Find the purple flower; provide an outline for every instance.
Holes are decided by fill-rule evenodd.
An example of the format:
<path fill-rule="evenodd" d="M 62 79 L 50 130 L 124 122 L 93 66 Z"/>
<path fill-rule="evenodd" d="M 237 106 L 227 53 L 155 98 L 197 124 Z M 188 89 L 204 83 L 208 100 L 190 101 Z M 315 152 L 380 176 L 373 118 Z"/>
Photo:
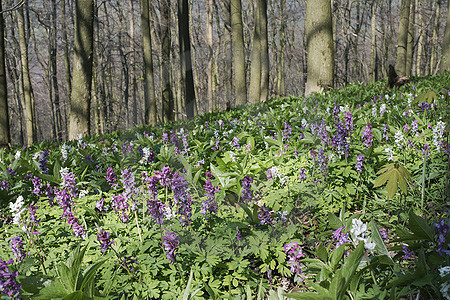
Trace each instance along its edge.
<path fill-rule="evenodd" d="M 241 233 L 240 234 L 239 227 L 236 226 L 236 238 L 239 242 L 242 238 Z"/>
<path fill-rule="evenodd" d="M 21 238 L 21 235 L 19 235 L 9 240 L 11 241 L 10 244 L 9 244 L 13 253 L 14 258 L 19 262 L 21 262 L 26 256 L 25 252 L 24 251 L 24 244 Z"/>
<path fill-rule="evenodd" d="M 6 262 L 0 259 L 0 294 L 5 294 L 10 297 L 14 299 L 20 299 L 21 297 L 20 290 L 22 285 L 15 279 L 18 275 L 18 271 L 14 271 L 12 272 L 8 270 L 8 265 L 13 264 L 13 260 L 11 259 Z"/>
<path fill-rule="evenodd" d="M 411 124 L 411 132 L 415 134 L 418 132 L 418 122 L 417 120 L 413 120 Z"/>
<path fill-rule="evenodd" d="M 384 124 L 383 127 L 382 139 L 385 139 L 383 140 L 388 141 L 389 137 L 388 132 L 389 130 L 389 126 L 386 124 Z"/>
<path fill-rule="evenodd" d="M 31 179 L 31 181 L 33 184 L 33 189 L 32 193 L 36 194 L 37 196 L 41 195 L 43 186 L 42 181 L 41 179 L 35 176 L 34 175 Z"/>
<path fill-rule="evenodd" d="M 332 146 L 337 149 L 337 152 L 341 155 L 345 155 L 345 157 L 348 157 L 349 153 L 350 144 L 348 140 L 349 138 L 349 132 L 344 124 L 340 122 L 339 122 L 335 124 L 336 128 L 336 133 L 332 138 Z"/>
<path fill-rule="evenodd" d="M 136 256 L 127 256 L 129 257 L 124 257 L 122 261 L 123 261 L 124 265 L 128 268 L 129 271 L 133 273 L 137 272 L 138 271 L 134 268 L 137 266 L 137 260 L 138 259 L 132 258 Z"/>
<path fill-rule="evenodd" d="M 355 167 L 358 172 L 361 173 L 363 169 L 365 156 L 363 154 L 359 154 L 356 159 L 356 162 Z"/>
<path fill-rule="evenodd" d="M 288 266 L 290 266 L 290 271 L 295 274 L 302 274 L 302 272 L 300 264 L 300 259 L 304 257 L 305 257 L 305 255 L 302 251 L 302 249 L 300 245 L 296 242 L 290 242 L 292 243 L 285 244 L 284 247 L 285 251 L 284 251 L 288 258 Z"/>
<path fill-rule="evenodd" d="M 242 181 L 241 183 L 242 187 L 242 199 L 246 200 L 251 201 L 253 197 L 253 192 L 251 188 L 251 184 L 253 183 L 253 178 L 249 177 L 250 176 L 245 176 Z"/>
<path fill-rule="evenodd" d="M 381 236 L 384 241 L 388 241 L 388 234 L 386 229 L 382 228 L 378 230 L 380 231 L 379 232 Z"/>
<path fill-rule="evenodd" d="M 71 209 L 72 211 L 72 204 L 74 203 L 71 196 L 67 191 L 66 189 L 58 189 L 55 193 L 55 198 L 57 202 L 58 200 L 58 205 L 63 209 L 63 213 L 62 217 L 66 217 L 72 214 Z"/>
<path fill-rule="evenodd" d="M 446 239 L 447 236 L 449 232 L 449 224 L 443 219 L 436 223 L 434 223 L 435 231 L 437 235 L 437 241 L 438 245 L 437 247 L 437 251 L 441 256 L 443 253 L 450 254 L 450 250 L 444 250 L 445 245 L 446 246 L 450 247 L 450 244 L 447 244 Z"/>
<path fill-rule="evenodd" d="M 108 168 L 106 172 L 106 180 L 111 187 L 111 188 L 115 188 L 114 189 L 118 187 L 116 175 L 112 167 L 108 167 Z"/>
<path fill-rule="evenodd" d="M 170 264 L 174 264 L 176 260 L 176 255 L 175 251 L 178 246 L 179 238 L 174 232 L 170 232 L 170 231 L 166 229 L 166 235 L 162 237 L 162 242 L 164 249 L 166 252 L 166 257 L 171 261 Z"/>
<path fill-rule="evenodd" d="M 207 214 L 208 212 L 213 213 L 217 213 L 218 209 L 218 205 L 216 199 L 215 200 L 215 195 L 220 189 L 220 187 L 217 187 L 213 186 L 210 179 L 208 179 L 203 187 L 205 188 L 206 194 L 207 199 L 202 201 L 201 210 L 200 214 Z"/>
<path fill-rule="evenodd" d="M 0 184 L 0 190 L 5 190 L 5 191 L 9 190 L 10 185 L 9 181 L 5 180 L 6 181 L 1 181 Z"/>
<path fill-rule="evenodd" d="M 423 154 L 422 160 L 424 161 L 429 158 L 430 154 L 430 146 L 428 144 L 424 144 L 424 147 L 422 149 L 422 156 Z"/>
<path fill-rule="evenodd" d="M 288 141 L 290 139 L 292 132 L 292 128 L 289 124 L 288 122 L 284 122 L 284 127 L 282 135 L 283 139 L 283 141 Z"/>
<path fill-rule="evenodd" d="M 39 167 L 43 174 L 48 174 L 49 170 L 47 166 L 48 157 L 50 152 L 49 150 L 45 150 L 41 152 L 39 156 Z"/>
<path fill-rule="evenodd" d="M 306 174 L 306 170 L 302 168 L 301 167 L 299 174 L 299 178 L 300 182 L 304 181 L 307 177 Z"/>
<path fill-rule="evenodd" d="M 318 154 L 317 161 L 320 169 L 324 175 L 326 175 L 328 171 L 328 157 L 326 156 L 322 147 L 320 147 Z"/>
<path fill-rule="evenodd" d="M 241 148 L 240 147 L 239 141 L 240 139 L 239 137 L 235 136 L 232 141 L 233 148 L 234 147 L 237 149 Z"/>
<path fill-rule="evenodd" d="M 175 173 L 172 179 L 171 188 L 174 195 L 174 202 L 178 207 L 178 212 L 180 215 L 180 220 L 183 226 L 190 222 L 191 213 L 192 207 L 192 203 L 191 196 L 189 193 L 187 186 L 187 182 L 184 178 L 184 176 L 177 173 Z"/>
<path fill-rule="evenodd" d="M 97 239 L 101 244 L 101 250 L 103 254 L 113 243 L 114 245 L 114 241 L 110 241 L 110 232 L 104 231 L 106 230 L 101 229 L 99 233 L 97 235 Z"/>
<path fill-rule="evenodd" d="M 366 148 L 369 148 L 371 145 L 372 147 L 373 136 L 374 138 L 372 131 L 372 127 L 371 123 L 370 123 L 366 125 L 362 134 L 362 137 L 363 143 Z"/>
<path fill-rule="evenodd" d="M 158 186 L 159 180 L 157 176 L 152 176 L 150 177 L 147 172 L 143 172 L 142 177 L 143 177 L 143 181 L 147 184 L 147 188 L 148 192 L 150 195 L 152 200 L 157 200 L 158 192 Z"/>
<path fill-rule="evenodd" d="M 138 195 L 139 193 L 138 189 L 136 187 L 135 179 L 134 175 L 129 168 L 122 171 L 121 178 L 120 180 L 124 188 L 123 196 L 127 199 L 131 199 L 134 195 Z"/>
<path fill-rule="evenodd" d="M 161 202 L 153 199 L 149 199 L 147 200 L 148 208 L 148 212 L 156 222 L 156 224 L 163 224 L 165 215 L 165 205 Z"/>
<path fill-rule="evenodd" d="M 124 142 L 123 144 L 122 142 L 122 154 L 125 158 L 126 157 L 131 153 L 133 149 L 132 146 L 132 142 L 128 143 Z"/>
<path fill-rule="evenodd" d="M 107 209 L 108 208 L 104 206 L 104 199 L 103 197 L 97 201 L 96 204 L 96 209 L 98 209 L 100 211 L 106 211 Z"/>
<path fill-rule="evenodd" d="M 269 225 L 273 224 L 274 220 L 273 221 L 272 211 L 271 211 L 264 205 L 258 208 L 258 219 L 260 220 L 260 224 L 263 225 Z"/>
<path fill-rule="evenodd" d="M 323 121 L 321 122 L 312 123 L 310 126 L 311 130 L 311 132 L 314 134 L 320 137 L 322 143 L 325 144 L 329 145 L 331 142 L 330 140 L 328 131 L 326 127 L 326 123 Z"/>
<path fill-rule="evenodd" d="M 407 245 L 403 244 L 402 247 L 402 252 L 405 254 L 401 257 L 406 260 L 407 259 L 414 255 L 414 252 L 413 251 L 409 249 Z"/>
<path fill-rule="evenodd" d="M 74 216 L 72 215 L 67 217 L 67 221 L 70 226 L 71 224 L 72 230 L 73 230 L 76 237 L 81 237 L 84 239 L 86 236 L 86 231 L 82 225 L 78 224 L 78 219 Z"/>
<path fill-rule="evenodd" d="M 332 236 L 334 240 L 335 242 L 336 240 L 336 248 L 340 246 L 340 245 L 344 245 L 346 243 L 350 242 L 349 235 L 348 233 L 343 233 L 343 228 L 344 230 L 345 226 L 343 226 L 334 231 Z"/>
<path fill-rule="evenodd" d="M 30 223 L 33 224 L 37 228 L 38 225 L 40 221 L 40 219 L 38 219 L 36 215 L 36 211 L 38 207 L 37 205 L 34 205 L 34 200 L 27 209 L 28 209 L 30 215 L 29 216 Z M 36 231 L 32 232 L 35 234 L 39 234 L 40 233 Z"/>
<path fill-rule="evenodd" d="M 171 183 L 172 174 L 169 166 L 163 166 L 161 169 L 161 171 L 155 171 L 155 176 L 159 182 L 163 187 L 169 187 Z"/>
<path fill-rule="evenodd" d="M 115 212 L 121 212 L 121 219 L 123 222 L 127 222 L 129 217 L 126 213 L 129 207 L 129 205 L 127 199 L 122 195 L 117 195 L 112 197 L 112 206 Z"/>
<path fill-rule="evenodd" d="M 344 116 L 344 120 L 345 126 L 347 131 L 350 132 L 352 131 L 354 126 L 353 121 L 353 117 L 351 112 L 345 112 Z"/>

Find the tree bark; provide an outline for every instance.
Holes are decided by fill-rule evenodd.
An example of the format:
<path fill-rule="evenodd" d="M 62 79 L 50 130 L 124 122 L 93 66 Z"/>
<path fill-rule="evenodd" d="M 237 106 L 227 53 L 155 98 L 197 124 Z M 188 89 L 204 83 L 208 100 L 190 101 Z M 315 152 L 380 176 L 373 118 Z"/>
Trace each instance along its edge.
<path fill-rule="evenodd" d="M 196 103 L 195 94 L 193 73 L 191 52 L 190 35 L 189 12 L 189 0 L 178 0 L 178 23 L 179 37 L 180 59 L 182 75 L 181 82 L 182 80 L 182 87 L 184 94 L 184 99 L 185 113 L 188 119 L 194 117 L 195 113 L 195 107 Z"/>
<path fill-rule="evenodd" d="M 261 1 L 254 1 L 253 3 L 254 27 L 253 32 L 254 30 L 252 45 L 251 56 L 250 75 L 249 98 L 250 103 L 255 103 L 260 100 L 261 92 L 261 16 L 260 12 L 261 8 Z"/>
<path fill-rule="evenodd" d="M 286 20 L 284 14 L 286 4 L 285 0 L 280 0 L 280 20 L 279 43 L 279 47 L 277 55 L 278 60 L 277 69 L 277 92 L 278 96 L 283 96 L 286 94 L 285 87 L 285 69 L 284 71 L 285 63 L 285 58 L 284 54 L 286 42 L 285 34 L 286 28 Z"/>
<path fill-rule="evenodd" d="M 62 118 L 60 100 L 58 80 L 57 73 L 57 5 L 56 0 L 51 0 L 51 21 L 49 46 L 50 52 L 50 58 L 51 82 L 53 94 L 53 103 L 55 114 L 55 120 L 54 120 L 56 132 L 56 139 L 61 142 L 62 138 Z"/>
<path fill-rule="evenodd" d="M 396 68 L 400 74 L 402 76 L 406 74 L 406 59 L 407 53 L 408 31 L 409 24 L 410 8 L 410 0 L 402 0 L 401 5 L 400 19 L 398 35 L 397 50 Z"/>
<path fill-rule="evenodd" d="M 131 98 L 131 115 L 130 122 L 132 126 L 137 126 L 137 84 L 136 77 L 135 54 L 136 50 L 135 49 L 135 31 L 134 8 L 134 0 L 129 0 L 130 11 L 129 14 L 130 24 L 129 33 L 130 39 L 129 44 L 130 60 L 129 58 L 130 72 Z"/>
<path fill-rule="evenodd" d="M 171 80 L 171 63 L 170 59 L 171 51 L 170 17 L 170 0 L 162 0 L 160 3 L 160 14 L 161 18 L 160 25 L 161 56 L 161 86 L 163 113 L 163 121 L 166 122 L 174 120 L 174 98 L 172 93 Z"/>
<path fill-rule="evenodd" d="M 5 147 L 11 143 L 10 128 L 9 120 L 8 101 L 7 92 L 6 69 L 5 52 L 4 25 L 4 21 L 3 14 L 0 14 L 0 112 L 5 112 L 0 114 L 0 147 Z M 2 0 L 0 0 L 0 11 L 3 11 L 2 4 Z"/>
<path fill-rule="evenodd" d="M 436 3 L 435 15 L 434 22 L 432 38 L 431 44 L 432 50 L 431 49 L 430 68 L 430 72 L 431 74 L 435 74 L 437 70 L 437 60 L 438 52 L 437 50 L 439 29 L 440 21 L 439 23 L 441 8 L 441 0 L 437 0 Z"/>
<path fill-rule="evenodd" d="M 145 124 L 150 125 L 155 125 L 157 122 L 157 116 L 156 103 L 154 82 L 153 67 L 152 51 L 151 32 L 150 28 L 149 7 L 149 0 L 141 0 L 141 26 L 143 43 L 144 59 L 144 109 L 145 113 L 144 116 L 144 120 Z"/>
<path fill-rule="evenodd" d="M 450 71 L 450 0 L 448 3 L 447 17 L 445 30 L 444 37 L 442 45 L 443 56 L 442 67 L 440 68 L 440 72 L 449 71 Z"/>
<path fill-rule="evenodd" d="M 27 39 L 25 31 L 25 24 L 23 6 L 18 9 L 18 27 L 19 39 L 20 53 L 22 69 L 23 82 L 24 104 L 24 108 L 26 135 L 26 145 L 29 146 L 35 141 L 35 137 L 34 110 L 33 95 L 31 82 L 30 78 L 28 60 Z"/>
<path fill-rule="evenodd" d="M 411 0 L 410 12 L 408 30 L 407 52 L 406 55 L 406 71 L 404 75 L 409 76 L 411 76 L 412 72 L 413 58 L 414 47 L 415 37 L 415 0 Z"/>
<path fill-rule="evenodd" d="M 70 105 L 68 136 L 69 140 L 75 139 L 79 134 L 84 135 L 90 134 L 90 121 L 91 98 L 92 74 L 93 52 L 93 32 L 94 10 L 94 0 L 76 0 L 74 42 L 75 50 L 74 55 L 72 91 Z"/>
<path fill-rule="evenodd" d="M 417 4 L 416 4 L 418 12 L 418 31 L 419 37 L 417 46 L 416 67 L 416 76 L 422 76 L 422 60 L 424 45 L 424 37 L 425 35 L 423 17 L 423 0 L 417 0 Z"/>
<path fill-rule="evenodd" d="M 376 42 L 376 23 L 377 4 L 375 0 L 372 2 L 372 6 L 371 27 L 371 44 L 370 65 L 370 81 L 375 82 L 376 80 L 376 57 L 377 53 Z"/>
<path fill-rule="evenodd" d="M 215 108 L 214 106 L 215 88 L 215 84 L 213 70 L 214 65 L 213 46 L 213 18 L 214 0 L 207 0 L 207 11 L 206 34 L 206 38 L 208 50 L 208 54 L 207 59 L 208 59 L 207 72 L 207 86 L 208 86 L 207 90 L 208 112 L 213 112 Z"/>
<path fill-rule="evenodd" d="M 234 70 L 235 86 L 235 91 L 236 105 L 243 105 L 247 103 L 247 86 L 246 73 L 245 62 L 244 41 L 243 34 L 242 11 L 241 0 L 231 0 L 230 3 L 231 20 L 232 32 L 233 63 Z"/>
<path fill-rule="evenodd" d="M 261 63 L 261 86 L 260 97 L 259 101 L 264 102 L 268 100 L 269 96 L 269 83 L 270 67 L 269 63 L 268 40 L 268 29 L 267 6 L 267 0 L 260 0 L 260 7 L 259 11 L 260 17 L 260 39 L 261 57 L 260 55 Z"/>
<path fill-rule="evenodd" d="M 314 92 L 318 92 L 322 89 L 327 90 L 333 87 L 334 75 L 334 51 L 332 27 L 331 5 L 330 0 L 308 0 L 306 11 L 306 40 L 308 55 L 308 73 L 305 94 L 307 96 Z"/>

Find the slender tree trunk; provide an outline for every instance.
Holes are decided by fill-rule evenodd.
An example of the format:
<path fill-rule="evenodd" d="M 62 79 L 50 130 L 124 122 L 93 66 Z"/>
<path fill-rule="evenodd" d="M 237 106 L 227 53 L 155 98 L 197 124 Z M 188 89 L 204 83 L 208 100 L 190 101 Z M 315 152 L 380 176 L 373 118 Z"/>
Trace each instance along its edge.
<path fill-rule="evenodd" d="M 50 15 L 51 17 L 50 44 L 51 83 L 53 87 L 53 100 L 55 115 L 55 121 L 56 137 L 58 141 L 62 141 L 62 118 L 60 100 L 58 80 L 57 73 L 57 5 L 56 0 L 51 0 L 51 8 L 52 10 Z"/>
<path fill-rule="evenodd" d="M 448 1 L 448 5 L 447 16 L 445 31 L 444 37 L 442 45 L 443 57 L 442 65 L 439 72 L 450 71 L 450 1 Z"/>
<path fill-rule="evenodd" d="M 166 122 L 174 120 L 174 100 L 172 92 L 171 81 L 171 62 L 170 58 L 171 54 L 171 50 L 170 17 L 170 0 L 162 0 L 160 3 L 160 14 L 161 18 L 160 27 L 161 51 L 161 85 L 163 113 L 163 118 L 164 122 Z"/>
<path fill-rule="evenodd" d="M 233 63 L 234 70 L 235 86 L 235 91 L 236 105 L 242 105 L 247 103 L 247 82 L 246 77 L 245 62 L 244 41 L 243 34 L 242 11 L 241 0 L 231 0 L 230 3 L 231 20 L 232 32 Z"/>
<path fill-rule="evenodd" d="M 308 75 L 305 94 L 307 96 L 314 92 L 318 92 L 322 89 L 326 90 L 333 87 L 334 77 L 334 52 L 332 26 L 331 4 L 329 0 L 308 0 L 306 11 L 306 39 L 308 55 Z"/>
<path fill-rule="evenodd" d="M 443 0 L 437 0 L 436 3 L 435 15 L 432 39 L 432 46 L 430 62 L 430 70 L 431 74 L 435 74 L 437 70 L 438 44 L 438 37 L 440 24 L 439 19 L 440 19 L 441 7 L 441 1 Z"/>
<path fill-rule="evenodd" d="M 375 80 L 376 82 L 376 60 L 377 50 L 376 45 L 377 47 L 376 38 L 376 23 L 377 5 L 375 0 L 372 2 L 372 6 L 371 27 L 371 45 L 370 66 L 370 81 L 374 82 Z"/>
<path fill-rule="evenodd" d="M 71 82 L 72 82 L 70 58 L 69 43 L 67 31 L 67 26 L 66 22 L 61 22 L 62 26 L 63 45 L 64 59 L 65 77 L 66 89 L 66 94 L 70 96 L 72 91 Z M 64 115 L 66 118 L 62 121 L 61 126 L 62 124 L 62 130 L 64 133 L 63 139 L 67 138 L 68 129 L 67 119 L 67 111 L 65 111 Z M 68 20 L 68 16 L 66 13 L 66 0 L 61 0 L 60 4 L 61 6 L 61 12 L 63 20 Z"/>
<path fill-rule="evenodd" d="M 422 76 L 422 60 L 424 45 L 424 38 L 425 34 L 423 18 L 423 0 L 417 0 L 417 4 L 416 4 L 418 12 L 418 31 L 419 37 L 417 47 L 416 68 L 416 76 Z"/>
<path fill-rule="evenodd" d="M 260 100 L 261 92 L 261 22 L 260 18 L 261 18 L 260 10 L 261 2 L 259 1 L 254 1 L 253 11 L 254 19 L 254 31 L 252 45 L 251 55 L 250 78 L 249 95 L 249 99 L 250 103 L 255 103 Z"/>
<path fill-rule="evenodd" d="M 233 50 L 231 42 L 232 36 L 231 14 L 230 7 L 230 0 L 219 0 L 222 12 L 225 32 L 222 36 L 219 34 L 221 38 L 221 43 L 225 49 L 223 55 L 222 65 L 225 66 L 225 72 L 224 88 L 224 100 L 225 107 L 231 107 L 234 101 L 232 101 L 233 97 L 233 68 L 228 67 L 232 65 L 233 57 Z M 217 76 L 216 80 L 220 80 L 224 77 L 220 76 L 221 77 Z M 218 104 L 218 109 L 222 109 L 223 105 L 221 108 Z M 220 19 L 217 15 L 216 20 Z M 218 25 L 217 28 L 221 28 Z"/>
<path fill-rule="evenodd" d="M 189 13 L 189 0 L 178 0 L 178 21 L 179 39 L 180 57 L 182 77 L 182 88 L 184 92 L 184 99 L 185 113 L 188 119 L 194 117 L 195 113 L 195 108 L 196 104 L 194 84 L 192 61 L 191 52 L 190 36 Z"/>
<path fill-rule="evenodd" d="M 141 22 L 143 43 L 144 57 L 144 99 L 145 112 L 144 119 L 145 124 L 154 125 L 157 123 L 157 118 L 156 103 L 154 81 L 153 69 L 152 48 L 151 35 L 149 13 L 149 0 L 141 0 Z"/>
<path fill-rule="evenodd" d="M 206 38 L 208 49 L 208 53 L 207 60 L 208 58 L 207 75 L 207 84 L 208 86 L 207 91 L 208 111 L 210 112 L 214 111 L 215 84 L 213 70 L 214 65 L 213 46 L 213 15 L 214 5 L 213 0 L 207 0 L 207 11 L 206 34 Z"/>
<path fill-rule="evenodd" d="M 74 54 L 72 92 L 70 106 L 68 136 L 70 140 L 75 139 L 79 134 L 83 135 L 90 134 L 90 121 L 91 98 L 92 74 L 93 52 L 93 32 L 94 10 L 94 0 L 76 0 L 76 13 L 74 39 L 75 50 Z"/>
<path fill-rule="evenodd" d="M 397 51 L 396 68 L 400 75 L 403 76 L 406 74 L 406 60 L 407 52 L 408 30 L 409 25 L 410 7 L 410 0 L 402 0 L 401 5 L 400 19 L 398 35 Z"/>
<path fill-rule="evenodd" d="M 8 101 L 7 92 L 6 69 L 5 51 L 4 26 L 4 21 L 3 14 L 0 14 L 0 112 L 4 112 L 0 114 L 0 147 L 5 147 L 11 143 L 10 128 L 9 120 Z M 0 0 L 0 11 L 3 11 L 2 4 L 2 0 Z"/>
<path fill-rule="evenodd" d="M 261 58 L 260 56 L 261 62 L 261 89 L 259 101 L 264 102 L 268 100 L 269 96 L 269 83 L 270 67 L 269 63 L 268 40 L 268 30 L 267 5 L 267 0 L 260 0 L 260 7 L 259 11 L 260 17 L 260 38 Z"/>
<path fill-rule="evenodd" d="M 408 30 L 407 52 L 406 55 L 406 71 L 404 75 L 409 76 L 411 76 L 412 72 L 413 58 L 414 47 L 415 37 L 415 0 L 411 0 L 410 12 Z"/>
<path fill-rule="evenodd" d="M 284 14 L 286 2 L 285 0 L 280 0 L 280 21 L 279 44 L 279 48 L 277 56 L 278 56 L 277 75 L 277 93 L 279 96 L 283 96 L 286 94 L 285 85 L 285 54 L 284 56 L 286 41 L 285 35 L 286 27 L 286 20 Z"/>
<path fill-rule="evenodd" d="M 21 61 L 22 68 L 23 84 L 24 101 L 26 132 L 26 145 L 29 146 L 34 142 L 36 133 L 35 134 L 34 113 L 33 94 L 29 72 L 28 59 L 28 54 L 26 37 L 25 28 L 24 11 L 23 6 L 18 9 L 18 25 L 19 41 Z"/>
<path fill-rule="evenodd" d="M 135 31 L 134 8 L 135 10 L 134 4 L 134 0 L 129 0 L 129 4 L 130 8 L 129 17 L 130 26 L 129 31 L 130 38 L 129 45 L 130 59 L 129 57 L 130 71 L 131 98 L 131 115 L 130 122 L 132 126 L 137 126 L 137 84 L 136 77 L 135 54 Z"/>

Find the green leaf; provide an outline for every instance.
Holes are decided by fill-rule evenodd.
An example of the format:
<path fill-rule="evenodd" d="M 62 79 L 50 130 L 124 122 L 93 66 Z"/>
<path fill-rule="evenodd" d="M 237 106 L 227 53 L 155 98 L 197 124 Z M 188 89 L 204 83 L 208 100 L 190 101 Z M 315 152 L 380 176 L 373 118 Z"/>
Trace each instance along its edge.
<path fill-rule="evenodd" d="M 73 275 L 70 269 L 62 262 L 61 261 L 57 267 L 58 277 L 58 278 L 62 285 L 66 291 L 66 292 L 71 293 L 75 291 L 76 289 L 76 279 L 71 275 Z"/>
<path fill-rule="evenodd" d="M 389 253 L 381 236 L 379 231 L 378 227 L 374 221 L 373 220 L 369 223 L 369 227 L 371 230 L 371 236 L 376 245 L 376 247 L 375 249 L 382 255 L 384 255 L 388 257 L 389 257 L 393 264 L 392 258 L 391 260 Z"/>
<path fill-rule="evenodd" d="M 340 219 L 335 215 L 330 213 L 328 216 L 328 219 L 329 227 L 333 229 L 334 230 L 336 230 L 344 225 Z"/>
<path fill-rule="evenodd" d="M 81 286 L 81 290 L 90 297 L 94 297 L 94 285 L 93 283 L 94 277 L 100 267 L 106 260 L 102 260 L 102 261 L 96 263 L 86 270 Z M 88 290 L 86 291 L 85 289 L 87 286 Z"/>
<path fill-rule="evenodd" d="M 328 261 L 328 252 L 327 248 L 320 244 L 316 252 L 316 256 L 323 261 L 326 262 Z"/>
<path fill-rule="evenodd" d="M 306 292 L 302 293 L 290 293 L 284 294 L 284 296 L 295 299 L 308 300 L 333 300 L 333 298 L 329 296 L 321 295 L 315 293 L 309 292 Z"/>
<path fill-rule="evenodd" d="M 83 299 L 83 295 L 82 291 L 76 291 L 64 297 L 63 300 L 81 300 Z"/>
<path fill-rule="evenodd" d="M 342 268 L 342 274 L 345 279 L 345 283 L 349 283 L 349 280 L 353 275 L 357 269 L 362 258 L 364 251 L 364 244 L 365 243 L 361 242 L 359 244 L 350 254 L 344 261 L 344 264 Z"/>
<path fill-rule="evenodd" d="M 54 280 L 49 286 L 45 287 L 40 290 L 38 295 L 32 299 L 41 300 L 46 300 L 56 298 L 62 298 L 68 294 L 67 290 L 65 289 L 59 281 L 55 280 Z"/>
<path fill-rule="evenodd" d="M 339 269 L 335 274 L 330 284 L 329 291 L 330 296 L 332 296 L 334 300 L 335 299 L 341 299 L 340 295 L 341 295 L 342 292 L 341 292 L 344 287 L 345 283 L 345 280 L 342 275 L 342 269 Z"/>
<path fill-rule="evenodd" d="M 418 216 L 411 210 L 409 213 L 409 227 L 412 232 L 416 235 L 422 239 L 430 240 L 433 241 L 434 239 L 434 234 L 432 228 L 427 224 L 426 220 L 419 216 Z"/>
<path fill-rule="evenodd" d="M 334 271 L 336 269 L 343 256 L 345 250 L 345 246 L 344 245 L 340 245 L 331 255 L 331 259 L 330 264 L 331 267 Z"/>

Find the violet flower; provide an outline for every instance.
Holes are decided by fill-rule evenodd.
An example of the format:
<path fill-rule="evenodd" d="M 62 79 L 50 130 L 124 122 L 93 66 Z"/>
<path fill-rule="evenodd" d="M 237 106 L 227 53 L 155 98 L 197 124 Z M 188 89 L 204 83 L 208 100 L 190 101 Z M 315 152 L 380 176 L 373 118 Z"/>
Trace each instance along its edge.
<path fill-rule="evenodd" d="M 273 216 L 273 211 L 271 211 L 264 205 L 258 208 L 258 219 L 260 220 L 260 224 L 263 225 L 270 225 L 274 223 Z"/>
<path fill-rule="evenodd" d="M 114 189 L 118 187 L 116 175 L 112 167 L 108 167 L 108 168 L 106 172 L 106 180 L 111 187 L 111 188 L 115 188 Z"/>
<path fill-rule="evenodd" d="M 301 168 L 299 174 L 299 178 L 300 182 L 304 181 L 307 178 L 306 173 L 306 169 Z"/>
<path fill-rule="evenodd" d="M 170 231 L 166 229 L 166 235 L 162 237 L 162 242 L 164 249 L 166 252 L 166 257 L 171 261 L 170 264 L 174 264 L 176 261 L 176 254 L 175 252 L 178 246 L 179 241 L 179 237 L 173 232 L 170 232 Z"/>
<path fill-rule="evenodd" d="M 305 257 L 305 255 L 302 251 L 302 249 L 300 245 L 296 242 L 290 242 L 292 243 L 285 244 L 284 247 L 285 251 L 284 251 L 287 256 L 288 260 L 288 266 L 290 266 L 290 271 L 295 274 L 302 274 L 301 266 L 300 263 L 300 259 L 304 257 Z"/>
<path fill-rule="evenodd" d="M 156 224 L 163 224 L 166 212 L 166 205 L 161 202 L 153 199 L 149 199 L 147 200 L 148 208 L 148 212 L 156 222 Z"/>
<path fill-rule="evenodd" d="M 21 297 L 20 291 L 21 285 L 16 279 L 18 275 L 18 271 L 9 271 L 8 265 L 13 264 L 13 258 L 6 262 L 0 259 L 0 294 L 5 294 L 10 297 L 14 299 L 20 299 Z"/>
<path fill-rule="evenodd" d="M 171 188 L 174 195 L 174 202 L 178 207 L 178 212 L 180 215 L 180 220 L 183 226 L 190 222 L 191 212 L 193 203 L 191 199 L 191 195 L 189 194 L 187 186 L 188 182 L 184 178 L 184 176 L 177 173 L 175 173 L 172 179 Z"/>
<path fill-rule="evenodd" d="M 365 156 L 363 154 L 359 154 L 356 159 L 356 163 L 355 166 L 356 170 L 360 173 L 362 172 L 364 166 L 364 162 Z"/>
<path fill-rule="evenodd" d="M 369 148 L 371 145 L 372 147 L 373 137 L 374 137 L 372 131 L 372 127 L 371 123 L 370 123 L 366 125 L 362 134 L 362 138 L 364 146 L 367 148 Z"/>
<path fill-rule="evenodd" d="M 17 262 L 21 262 L 26 256 L 25 252 L 24 251 L 24 244 L 21 238 L 22 238 L 21 235 L 19 235 L 15 237 L 10 239 L 10 244 L 9 244 L 13 253 L 13 255 Z"/>
<path fill-rule="evenodd" d="M 97 235 L 97 239 L 101 244 L 101 252 L 104 253 L 111 245 L 115 243 L 114 241 L 110 241 L 110 232 L 104 231 L 106 230 L 101 229 L 99 233 Z"/>
<path fill-rule="evenodd" d="M 336 240 L 336 248 L 340 246 L 340 245 L 344 245 L 346 243 L 350 242 L 349 235 L 348 233 L 343 233 L 343 228 L 344 230 L 345 226 L 343 226 L 334 231 L 332 236 L 334 240 L 335 242 Z"/>
<path fill-rule="evenodd" d="M 253 192 L 251 188 L 251 184 L 253 183 L 253 178 L 248 176 L 245 176 L 241 182 L 242 190 L 242 199 L 249 201 L 251 201 L 253 197 Z"/>
<path fill-rule="evenodd" d="M 220 189 L 221 188 L 217 186 L 217 187 L 213 186 L 210 179 L 208 179 L 203 187 L 205 188 L 206 194 L 207 199 L 202 201 L 201 210 L 200 214 L 207 214 L 208 212 L 213 213 L 217 213 L 218 209 L 218 205 L 216 199 L 215 200 L 215 195 Z"/>
<path fill-rule="evenodd" d="M 436 232 L 438 238 L 437 239 L 438 244 L 437 248 L 437 252 L 441 255 L 444 253 L 446 254 L 450 254 L 450 250 L 444 250 L 445 245 L 446 246 L 450 247 L 450 243 L 449 245 L 446 241 L 446 238 L 450 230 L 449 228 L 449 224 L 443 219 L 440 220 L 440 221 L 433 224 L 435 228 L 435 232 Z"/>

